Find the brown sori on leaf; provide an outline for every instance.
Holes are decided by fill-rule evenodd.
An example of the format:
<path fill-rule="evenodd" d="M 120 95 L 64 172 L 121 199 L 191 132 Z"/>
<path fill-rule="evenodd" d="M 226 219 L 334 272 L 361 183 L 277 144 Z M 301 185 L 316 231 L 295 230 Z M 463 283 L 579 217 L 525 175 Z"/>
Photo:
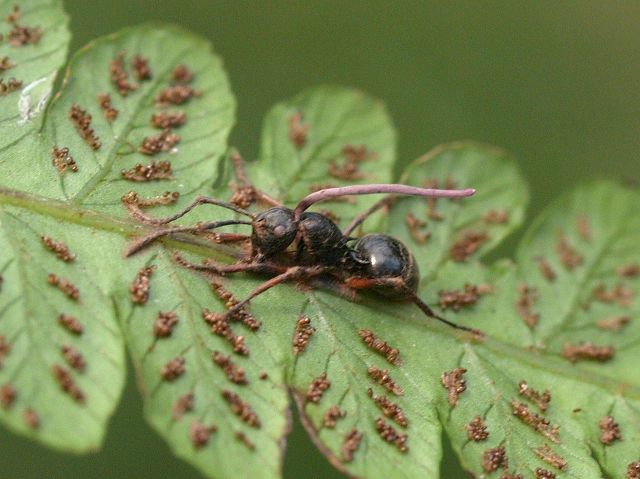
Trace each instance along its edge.
<path fill-rule="evenodd" d="M 427 217 L 434 221 L 442 221 L 443 217 L 437 210 L 438 198 L 434 197 L 427 197 Z M 436 179 L 427 179 L 423 181 L 423 188 L 438 188 L 439 181 Z"/>
<path fill-rule="evenodd" d="M 389 374 L 387 369 L 380 369 L 374 366 L 370 366 L 368 369 L 368 373 L 371 378 L 390 392 L 398 396 L 404 395 L 404 391 L 403 388 L 396 384 Z"/>
<path fill-rule="evenodd" d="M 443 372 L 441 376 L 441 383 L 444 388 L 448 390 L 448 402 L 452 408 L 456 406 L 460 395 L 466 390 L 466 382 L 463 378 L 463 375 L 468 371 L 464 368 L 456 368 L 449 372 Z"/>
<path fill-rule="evenodd" d="M 482 295 L 493 291 L 493 287 L 488 284 L 481 284 L 477 285 L 471 284 L 465 284 L 463 290 L 439 291 L 439 304 L 442 309 L 446 309 L 451 308 L 455 311 L 459 311 L 463 307 L 470 306 L 476 303 Z"/>
<path fill-rule="evenodd" d="M 24 421 L 27 426 L 34 430 L 39 429 L 41 423 L 40 418 L 37 412 L 33 408 L 29 408 L 24 411 L 23 416 Z"/>
<path fill-rule="evenodd" d="M 614 303 L 624 307 L 628 307 L 632 306 L 634 297 L 634 291 L 623 284 L 618 284 L 610 290 L 607 290 L 605 284 L 600 284 L 593 290 L 592 295 L 593 299 L 609 304 Z"/>
<path fill-rule="evenodd" d="M 479 249 L 489 238 L 488 234 L 484 232 L 475 232 L 471 231 L 464 234 L 462 238 L 452 245 L 450 252 L 451 258 L 455 261 L 462 262 L 467 261 L 469 257 Z"/>
<path fill-rule="evenodd" d="M 10 408 L 14 403 L 17 396 L 17 392 L 15 388 L 9 384 L 3 384 L 0 388 L 0 407 L 6 410 Z"/>
<path fill-rule="evenodd" d="M 257 449 L 255 445 L 248 437 L 243 431 L 236 431 L 234 434 L 235 438 L 242 443 L 249 449 L 253 451 L 253 450 Z"/>
<path fill-rule="evenodd" d="M 493 209 L 488 211 L 482 215 L 482 219 L 489 224 L 503 224 L 508 222 L 509 218 L 509 212 L 505 210 L 497 210 Z"/>
<path fill-rule="evenodd" d="M 579 216 L 576 220 L 576 225 L 578 234 L 584 241 L 588 242 L 592 240 L 592 235 L 591 226 L 587 217 L 585 216 Z"/>
<path fill-rule="evenodd" d="M 405 429 L 408 425 L 408 420 L 403 410 L 384 395 L 376 395 L 371 388 L 368 388 L 368 395 L 376 404 L 387 418 L 391 419 Z"/>
<path fill-rule="evenodd" d="M 388 343 L 377 337 L 371 330 L 365 329 L 361 329 L 359 332 L 360 337 L 366 345 L 386 358 L 388 362 L 394 365 L 400 365 L 402 362 L 400 358 L 400 353 L 399 349 L 391 347 Z"/>
<path fill-rule="evenodd" d="M 55 241 L 50 237 L 45 235 L 41 235 L 41 240 L 45 247 L 56 254 L 57 257 L 63 261 L 67 262 L 71 262 L 75 260 L 76 256 L 72 254 L 66 244 L 62 242 Z"/>
<path fill-rule="evenodd" d="M 323 417 L 323 426 L 327 428 L 331 429 L 335 428 L 338 419 L 342 419 L 347 415 L 346 411 L 341 410 L 338 405 L 333 405 L 326 411 Z"/>
<path fill-rule="evenodd" d="M 153 326 L 154 335 L 159 338 L 165 338 L 171 336 L 174 328 L 178 322 L 178 318 L 176 312 L 159 312 Z"/>
<path fill-rule="evenodd" d="M 174 420 L 178 420 L 182 418 L 185 414 L 192 411 L 194 407 L 194 396 L 193 392 L 188 392 L 182 396 L 177 399 L 173 406 L 172 411 L 172 416 Z"/>
<path fill-rule="evenodd" d="M 71 346 L 67 345 L 63 345 L 61 348 L 61 352 L 65 360 L 70 367 L 79 372 L 82 373 L 86 370 L 86 361 L 84 357 L 81 353 Z"/>
<path fill-rule="evenodd" d="M 184 357 L 178 357 L 173 359 L 168 362 L 162 367 L 160 372 L 161 376 L 164 381 L 172 382 L 179 378 L 186 372 L 185 361 Z"/>
<path fill-rule="evenodd" d="M 76 335 L 82 335 L 84 328 L 80 322 L 74 317 L 70 315 L 64 314 L 60 314 L 58 317 L 58 323 L 70 332 Z"/>
<path fill-rule="evenodd" d="M 597 327 L 603 330 L 615 332 L 619 331 L 627 325 L 632 320 L 631 316 L 612 316 L 603 319 L 596 322 Z"/>
<path fill-rule="evenodd" d="M 113 122 L 117 118 L 119 111 L 113 106 L 110 94 L 106 93 L 102 93 L 97 95 L 98 104 L 102 110 L 105 117 L 109 122 Z"/>
<path fill-rule="evenodd" d="M 175 111 L 171 112 L 167 111 L 168 112 L 158 112 L 153 114 L 151 118 L 151 124 L 156 128 L 164 129 L 173 128 L 179 127 L 185 124 L 186 120 L 186 116 L 185 112 L 181 111 Z"/>
<path fill-rule="evenodd" d="M 375 154 L 369 153 L 365 145 L 358 146 L 350 145 L 345 145 L 342 150 L 342 154 L 344 158 L 344 161 L 340 166 L 335 159 L 330 162 L 328 171 L 329 175 L 342 180 L 352 181 L 364 178 L 366 176 L 359 171 L 360 163 L 375 157 Z"/>
<path fill-rule="evenodd" d="M 538 299 L 538 293 L 537 288 L 531 287 L 525 284 L 520 284 L 518 287 L 520 294 L 516 307 L 518 314 L 520 315 L 527 326 L 532 329 L 536 326 L 540 318 L 540 314 L 533 311 L 533 307 Z"/>
<path fill-rule="evenodd" d="M 10 78 L 5 84 L 4 79 L 0 78 L 0 96 L 5 96 L 21 88 L 23 84 L 23 82 L 14 78 Z"/>
<path fill-rule="evenodd" d="M 170 129 L 166 128 L 159 134 L 154 136 L 145 137 L 137 151 L 147 155 L 155 155 L 161 152 L 166 152 L 172 150 L 173 147 L 181 141 L 181 137 L 179 135 L 172 133 Z"/>
<path fill-rule="evenodd" d="M 131 301 L 135 304 L 146 304 L 149 298 L 150 284 L 150 278 L 156 270 L 156 265 L 151 265 L 153 266 L 145 267 L 139 270 L 129 288 Z"/>
<path fill-rule="evenodd" d="M 200 449 L 207 445 L 211 434 L 217 431 L 217 427 L 214 425 L 206 426 L 198 421 L 193 421 L 190 426 L 189 432 L 189 436 L 192 444 L 195 449 Z"/>
<path fill-rule="evenodd" d="M 316 330 L 311 324 L 309 316 L 303 315 L 297 321 L 292 343 L 293 345 L 293 351 L 296 356 L 301 354 L 304 352 L 311 337 Z"/>
<path fill-rule="evenodd" d="M 289 117 L 289 138 L 292 143 L 296 149 L 300 149 L 304 147 L 307 141 L 308 134 L 310 126 L 302 123 L 302 112 L 296 112 Z"/>
<path fill-rule="evenodd" d="M 166 191 L 160 195 L 149 198 L 141 198 L 138 193 L 131 191 L 121 197 L 122 203 L 129 208 L 129 205 L 133 205 L 140 208 L 147 208 L 157 206 L 163 206 L 175 204 L 180 197 L 180 193 L 176 191 L 174 192 Z"/>
<path fill-rule="evenodd" d="M 176 83 L 182 84 L 191 83 L 194 78 L 194 74 L 186 65 L 180 64 L 173 70 L 172 75 L 172 81 Z"/>
<path fill-rule="evenodd" d="M 11 11 L 5 18 L 8 23 L 13 24 L 17 23 L 20 19 L 22 15 L 22 12 L 20 7 L 18 4 L 14 4 Z"/>
<path fill-rule="evenodd" d="M 534 449 L 534 453 L 541 459 L 554 467 L 561 470 L 565 470 L 567 467 L 567 461 L 561 456 L 552 450 L 549 445 L 545 444 L 542 446 Z"/>
<path fill-rule="evenodd" d="M 546 259 L 542 257 L 538 257 L 536 260 L 540 271 L 543 276 L 550 282 L 555 281 L 557 275 L 551 265 Z"/>
<path fill-rule="evenodd" d="M 259 418 L 248 403 L 241 400 L 237 393 L 227 390 L 222 390 L 222 396 L 228 403 L 233 413 L 249 426 L 256 428 L 260 428 L 261 422 Z"/>
<path fill-rule="evenodd" d="M 42 29 L 38 26 L 34 27 L 22 26 L 14 23 L 13 27 L 7 34 L 7 40 L 10 45 L 17 48 L 29 45 L 34 45 L 38 43 L 42 37 L 43 33 Z"/>
<path fill-rule="evenodd" d="M 420 228 L 425 228 L 427 225 L 427 221 L 418 219 L 411 211 L 405 217 L 405 222 L 412 238 L 416 243 L 420 244 L 424 244 L 431 236 L 431 232 L 422 232 Z"/>
<path fill-rule="evenodd" d="M 604 416 L 599 422 L 599 426 L 601 430 L 600 442 L 606 445 L 610 445 L 612 443 L 617 440 L 621 440 L 622 437 L 618 423 L 615 422 L 613 416 Z"/>
<path fill-rule="evenodd" d="M 512 399 L 512 413 L 517 417 L 525 424 L 529 426 L 553 442 L 558 443 L 560 442 L 558 437 L 559 433 L 559 426 L 551 426 L 549 421 L 529 409 L 529 406 Z"/>
<path fill-rule="evenodd" d="M 82 405 L 85 403 L 86 399 L 84 394 L 75 382 L 69 370 L 59 365 L 55 364 L 51 367 L 51 372 L 63 391 L 69 395 L 75 402 Z"/>
<path fill-rule="evenodd" d="M 236 335 L 232 330 L 228 322 L 226 314 L 212 312 L 204 308 L 202 315 L 204 320 L 211 326 L 211 331 L 215 334 L 224 338 L 232 345 L 236 353 L 244 355 L 248 355 L 249 351 L 245 344 L 245 340 L 243 336 Z"/>
<path fill-rule="evenodd" d="M 192 87 L 184 85 L 175 85 L 164 88 L 156 97 L 156 103 L 160 105 L 172 104 L 177 105 L 183 104 L 190 100 L 193 97 L 200 96 L 201 92 L 194 90 Z"/>
<path fill-rule="evenodd" d="M 72 156 L 69 153 L 69 149 L 65 147 L 61 148 L 54 146 L 52 150 L 52 163 L 61 175 L 68 169 L 73 172 L 77 172 L 78 168 L 76 163 Z"/>
<path fill-rule="evenodd" d="M 128 170 L 121 170 L 121 176 L 128 181 L 140 182 L 144 182 L 164 180 L 168 180 L 172 179 L 172 169 L 171 162 L 167 161 L 162 161 L 158 162 L 152 161 L 147 165 L 137 164 L 132 168 Z"/>
<path fill-rule="evenodd" d="M 5 56 L 0 59 L 0 72 L 3 72 L 12 68 L 16 66 L 16 63 L 10 60 L 9 56 Z"/>
<path fill-rule="evenodd" d="M 626 478 L 629 479 L 640 479 L 640 461 L 635 461 L 627 465 L 627 471 Z"/>
<path fill-rule="evenodd" d="M 252 314 L 243 307 L 228 318 L 233 321 L 241 321 L 244 325 L 248 327 L 253 331 L 257 331 L 261 327 L 261 322 L 255 318 Z M 227 309 L 231 309 L 239 303 L 238 299 L 219 282 L 213 280 L 210 284 L 213 291 L 225 302 L 225 306 Z"/>
<path fill-rule="evenodd" d="M 626 278 L 634 278 L 640 276 L 640 263 L 631 263 L 629 264 L 620 266 L 616 269 L 616 273 L 620 276 Z"/>
<path fill-rule="evenodd" d="M 549 471 L 542 468 L 536 468 L 535 472 L 536 478 L 537 479 L 556 479 L 556 475 L 553 473 Z"/>
<path fill-rule="evenodd" d="M 101 146 L 101 142 L 100 140 L 91 127 L 92 116 L 75 103 L 71 108 L 69 113 L 69 117 L 79 134 L 88 145 L 94 150 L 98 150 Z"/>
<path fill-rule="evenodd" d="M 616 349 L 612 346 L 598 346 L 588 341 L 577 344 L 572 344 L 564 343 L 561 355 L 570 361 L 574 363 L 579 360 L 590 360 L 602 362 L 606 362 L 613 358 Z"/>
<path fill-rule="evenodd" d="M 346 434 L 343 443 L 341 450 L 342 454 L 342 462 L 352 462 L 353 460 L 354 454 L 357 450 L 362 440 L 363 435 L 357 429 L 353 429 Z"/>
<path fill-rule="evenodd" d="M 483 453 L 482 468 L 488 473 L 495 471 L 501 467 L 508 468 L 508 461 L 506 455 L 505 448 L 501 446 L 485 450 Z"/>
<path fill-rule="evenodd" d="M 325 391 L 328 390 L 331 385 L 331 383 L 327 378 L 326 372 L 324 372 L 312 381 L 309 385 L 305 396 L 307 401 L 318 404 L 321 399 Z"/>
<path fill-rule="evenodd" d="M 139 81 L 143 81 L 152 79 L 152 72 L 148 60 L 140 55 L 135 55 L 131 62 L 135 77 Z"/>
<path fill-rule="evenodd" d="M 404 453 L 408 452 L 409 449 L 407 445 L 408 435 L 396 431 L 394 427 L 390 425 L 382 418 L 378 417 L 375 422 L 376 430 L 381 438 L 385 441 L 395 445 L 400 452 Z"/>
<path fill-rule="evenodd" d="M 489 432 L 487 431 L 487 427 L 484 421 L 481 416 L 476 416 L 474 419 L 464 426 L 467 433 L 468 439 L 477 442 L 486 440 L 489 436 Z"/>
<path fill-rule="evenodd" d="M 75 301 L 79 301 L 80 294 L 79 290 L 69 279 L 61 278 L 54 274 L 48 274 L 48 282 L 50 285 L 58 287 L 63 293 L 71 299 Z"/>
<path fill-rule="evenodd" d="M 215 364 L 222 368 L 229 380 L 235 384 L 244 385 L 248 383 L 246 376 L 245 370 L 233 363 L 230 357 L 225 355 L 218 351 L 214 351 L 212 354 L 212 359 Z"/>
<path fill-rule="evenodd" d="M 536 404 L 541 411 L 545 413 L 548 408 L 551 400 L 551 394 L 547 389 L 542 393 L 533 388 L 529 386 L 527 382 L 523 380 L 519 384 L 519 394 L 527 398 L 535 404 Z"/>
<path fill-rule="evenodd" d="M 571 271 L 582 264 L 584 260 L 583 256 L 579 254 L 571 244 L 565 234 L 560 234 L 556 246 L 556 252 L 561 262 L 567 270 Z"/>
<path fill-rule="evenodd" d="M 504 472 L 500 477 L 500 479 L 524 479 L 524 477 L 520 474 L 508 472 Z"/>
<path fill-rule="evenodd" d="M 5 360 L 11 351 L 11 345 L 6 339 L 4 335 L 0 335 L 0 371 L 3 367 L 3 364 Z"/>
<path fill-rule="evenodd" d="M 110 62 L 109 67 L 111 82 L 118 91 L 121 96 L 126 96 L 131 92 L 137 89 L 138 85 L 129 81 L 129 76 L 125 66 L 124 56 L 124 52 L 119 52 L 115 58 Z"/>

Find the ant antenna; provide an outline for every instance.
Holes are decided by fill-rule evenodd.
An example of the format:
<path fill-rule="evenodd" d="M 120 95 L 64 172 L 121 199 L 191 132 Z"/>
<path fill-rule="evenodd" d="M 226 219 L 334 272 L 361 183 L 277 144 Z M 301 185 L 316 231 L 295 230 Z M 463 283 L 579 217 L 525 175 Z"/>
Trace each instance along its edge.
<path fill-rule="evenodd" d="M 308 195 L 300 201 L 294 211 L 294 217 L 297 222 L 302 213 L 312 205 L 317 202 L 339 197 L 351 195 L 381 194 L 395 194 L 411 196 L 436 197 L 446 197 L 450 198 L 471 196 L 475 193 L 476 189 L 457 189 L 449 190 L 441 189 L 423 188 L 400 184 L 369 184 L 365 185 L 353 185 L 341 187 L 322 189 Z"/>

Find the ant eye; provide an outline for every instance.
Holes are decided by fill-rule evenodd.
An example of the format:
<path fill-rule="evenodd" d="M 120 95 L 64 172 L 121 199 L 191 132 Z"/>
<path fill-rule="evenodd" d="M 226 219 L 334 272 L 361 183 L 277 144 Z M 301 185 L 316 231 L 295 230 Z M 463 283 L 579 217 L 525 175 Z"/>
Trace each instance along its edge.
<path fill-rule="evenodd" d="M 279 225 L 274 228 L 273 233 L 277 236 L 282 236 L 285 234 L 286 230 L 286 229 L 283 225 Z"/>

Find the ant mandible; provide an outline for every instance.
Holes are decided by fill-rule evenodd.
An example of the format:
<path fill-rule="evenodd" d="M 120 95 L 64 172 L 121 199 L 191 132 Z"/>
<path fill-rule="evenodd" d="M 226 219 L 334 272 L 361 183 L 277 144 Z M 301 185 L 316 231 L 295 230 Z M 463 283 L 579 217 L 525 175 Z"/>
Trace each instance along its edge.
<path fill-rule="evenodd" d="M 369 215 L 388 204 L 392 196 L 388 196 L 355 218 L 343 231 L 330 219 L 319 213 L 305 211 L 315 202 L 352 195 L 378 194 L 449 198 L 465 197 L 475 194 L 475 189 L 453 189 L 449 190 L 415 187 L 402 184 L 366 184 L 321 189 L 308 195 L 293 209 L 284 206 L 261 191 L 257 196 L 272 207 L 255 215 L 233 204 L 200 195 L 187 207 L 175 214 L 165 218 L 151 218 L 134 205 L 128 205 L 131 214 L 146 223 L 159 226 L 173 222 L 203 204 L 216 205 L 249 217 L 251 221 L 233 220 L 204 222 L 193 226 L 162 228 L 143 237 L 126 250 L 125 256 L 130 256 L 159 238 L 179 233 L 199 233 L 230 225 L 248 225 L 252 227 L 251 235 L 233 234 L 218 234 L 222 241 L 251 240 L 251 254 L 235 263 L 226 265 L 210 262 L 199 264 L 191 263 L 175 254 L 176 261 L 184 267 L 221 275 L 240 272 L 253 272 L 272 276 L 226 312 L 227 317 L 239 313 L 252 299 L 273 287 L 287 281 L 312 279 L 324 276 L 338 281 L 345 296 L 355 298 L 357 290 L 369 290 L 393 300 L 414 302 L 428 317 L 436 319 L 454 328 L 479 334 L 478 330 L 453 323 L 436 314 L 417 294 L 420 279 L 418 266 L 414 256 L 400 240 L 385 234 L 367 234 L 360 238 L 349 236 Z M 234 161 L 239 177 L 245 177 L 237 157 Z"/>

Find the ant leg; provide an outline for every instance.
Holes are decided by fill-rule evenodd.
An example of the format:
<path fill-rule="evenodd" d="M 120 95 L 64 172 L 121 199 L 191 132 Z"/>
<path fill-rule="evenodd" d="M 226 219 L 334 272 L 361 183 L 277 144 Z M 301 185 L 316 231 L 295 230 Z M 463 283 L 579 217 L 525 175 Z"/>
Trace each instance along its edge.
<path fill-rule="evenodd" d="M 147 246 L 154 241 L 159 238 L 177 233 L 197 233 L 223 226 L 235 224 L 246 224 L 249 222 L 239 222 L 235 220 L 227 220 L 229 221 L 208 222 L 199 224 L 195 226 L 176 227 L 161 229 L 150 233 L 133 243 L 125 252 L 125 257 L 129 257 Z"/>
<path fill-rule="evenodd" d="M 394 200 L 393 196 L 390 195 L 377 202 L 368 209 L 354 218 L 350 224 L 343 230 L 343 235 L 348 236 L 359 226 L 371 215 L 375 212 L 383 208 L 387 208 L 392 206 Z"/>
<path fill-rule="evenodd" d="M 198 206 L 205 204 L 209 204 L 223 207 L 252 218 L 255 216 L 249 212 L 230 203 L 204 196 L 198 196 L 193 202 L 182 210 L 175 214 L 164 218 L 154 218 L 149 216 L 142 212 L 135 202 L 124 202 L 132 215 L 137 218 L 146 223 L 156 225 L 160 225 L 169 223 L 178 219 L 185 215 Z"/>
<path fill-rule="evenodd" d="M 259 262 L 250 262 L 252 263 L 239 262 L 231 264 L 220 264 L 213 262 L 200 264 L 190 262 L 181 257 L 178 253 L 174 253 L 173 260 L 178 264 L 186 268 L 198 271 L 204 271 L 220 275 L 224 275 L 228 273 L 247 272 L 278 275 L 284 273 L 289 268 L 285 266 L 281 266 L 269 263 Z"/>

